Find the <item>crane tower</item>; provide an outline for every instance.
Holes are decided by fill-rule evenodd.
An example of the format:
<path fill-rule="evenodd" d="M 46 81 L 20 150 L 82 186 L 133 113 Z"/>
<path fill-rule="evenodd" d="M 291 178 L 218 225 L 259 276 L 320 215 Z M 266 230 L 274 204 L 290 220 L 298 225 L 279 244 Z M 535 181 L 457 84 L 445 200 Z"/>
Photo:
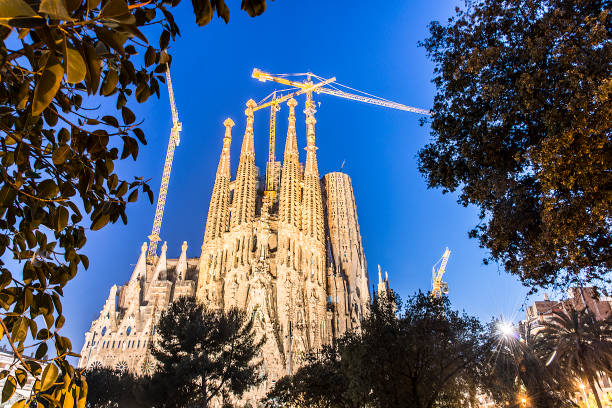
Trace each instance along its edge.
<path fill-rule="evenodd" d="M 161 227 L 167 194 L 175 147 L 179 145 L 180 139 L 180 132 L 182 129 L 182 124 L 179 120 L 178 113 L 176 108 L 169 67 L 166 71 L 166 77 L 173 124 L 170 134 L 166 155 L 159 194 L 157 202 L 154 220 L 151 235 L 148 236 L 150 243 L 147 256 L 148 259 L 153 259 L 156 255 L 157 244 L 160 240 L 159 234 Z"/>
<path fill-rule="evenodd" d="M 438 298 L 442 296 L 442 294 L 448 294 L 448 283 L 441 281 L 451 252 L 447 246 L 440 260 L 433 265 L 432 272 L 432 297 Z M 440 265 L 436 272 L 436 267 L 439 263 Z"/>

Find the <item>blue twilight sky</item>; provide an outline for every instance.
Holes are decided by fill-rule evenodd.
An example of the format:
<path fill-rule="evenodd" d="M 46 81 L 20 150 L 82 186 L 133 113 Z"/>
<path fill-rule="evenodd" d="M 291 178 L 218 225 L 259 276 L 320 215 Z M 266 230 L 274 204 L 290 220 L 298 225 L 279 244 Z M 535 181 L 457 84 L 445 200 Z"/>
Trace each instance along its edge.
<path fill-rule="evenodd" d="M 208 27 L 196 27 L 189 0 L 184 0 L 174 13 L 183 35 L 171 46 L 173 83 L 178 110 L 183 126 L 180 145 L 176 151 L 161 235 L 168 243 L 170 257 L 178 257 L 183 240 L 189 242 L 188 257 L 198 257 L 224 129 L 222 123 L 229 115 L 235 122 L 232 149 L 232 172 L 235 172 L 245 123 L 244 110 L 247 99 L 260 100 L 274 89 L 274 84 L 257 82 L 250 75 L 254 66 L 271 73 L 313 72 L 324 77 L 337 76 L 338 82 L 407 105 L 430 108 L 433 97 L 433 67 L 416 43 L 428 36 L 427 25 L 432 20 L 445 21 L 453 12 L 456 2 L 391 0 L 379 3 L 368 1 L 303 1 L 279 0 L 268 3 L 268 10 L 261 16 L 253 19 L 239 9 L 239 0 L 230 0 L 231 20 L 227 26 L 216 17 Z M 344 170 L 352 177 L 361 231 L 372 284 L 376 282 L 376 264 L 389 272 L 391 286 L 404 297 L 419 289 L 429 290 L 432 267 L 448 245 L 452 252 L 445 277 L 453 306 L 485 320 L 502 314 L 519 318 L 527 290 L 496 265 L 483 266 L 482 259 L 486 254 L 474 240 L 468 240 L 467 231 L 478 222 L 476 209 L 458 206 L 455 196 L 428 189 L 416 166 L 416 153 L 429 139 L 429 128 L 419 126 L 419 115 L 321 95 L 316 127 L 320 175 L 338 170 L 345 160 Z M 84 332 L 98 315 L 112 285 L 126 282 L 138 257 L 141 244 L 150 233 L 155 208 L 144 199 L 128 208 L 129 225 L 118 224 L 90 234 L 85 250 L 91 261 L 90 270 L 81 272 L 65 289 L 66 334 L 73 340 L 76 351 L 81 349 Z M 146 120 L 143 125 L 149 144 L 141 148 L 137 163 L 127 159 L 119 168 L 124 175 L 151 178 L 151 186 L 158 191 L 171 122 L 167 93 L 163 89 L 161 99 L 151 98 L 145 105 L 135 105 L 135 113 Z M 256 163 L 265 169 L 268 128 L 267 110 L 255 117 Z M 277 156 L 282 159 L 287 118 L 287 107 L 279 112 Z M 303 99 L 298 99 L 298 144 L 305 147 Z M 300 148 L 302 161 L 306 155 Z"/>

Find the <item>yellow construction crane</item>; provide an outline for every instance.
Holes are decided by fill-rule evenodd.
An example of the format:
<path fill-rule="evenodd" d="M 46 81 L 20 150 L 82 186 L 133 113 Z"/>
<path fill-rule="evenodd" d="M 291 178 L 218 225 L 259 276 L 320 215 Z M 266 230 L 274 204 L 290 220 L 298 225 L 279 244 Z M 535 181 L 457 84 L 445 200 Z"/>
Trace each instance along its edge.
<path fill-rule="evenodd" d="M 178 113 L 176 108 L 169 67 L 166 71 L 166 77 L 173 124 L 170 134 L 166 155 L 160 189 L 156 207 L 155 216 L 152 229 L 152 233 L 148 237 L 150 241 L 147 259 L 153 259 L 156 255 L 157 243 L 161 240 L 159 236 L 162 222 L 165 204 L 173 159 L 175 147 L 179 145 L 180 139 L 180 132 L 182 129 L 182 124 L 179 120 Z"/>
<path fill-rule="evenodd" d="M 397 103 L 356 90 L 353 90 L 364 95 L 350 93 L 333 88 L 320 86 L 313 92 L 331 95 L 353 100 L 372 104 L 411 112 L 426 115 L 431 115 L 430 111 Z M 285 78 L 290 75 L 274 75 L 267 73 L 255 68 L 252 73 L 252 77 L 257 79 L 262 82 L 271 81 L 293 87 L 304 89 L 312 85 L 311 77 L 323 81 L 324 79 L 312 73 L 299 74 L 307 76 L 307 80 L 304 82 L 295 81 Z M 353 89 L 345 86 L 344 86 L 346 88 Z"/>
<path fill-rule="evenodd" d="M 271 100 L 265 103 L 261 103 L 253 109 L 253 112 L 270 107 L 270 128 L 269 151 L 268 162 L 266 168 L 266 181 L 264 194 L 270 200 L 274 200 L 276 196 L 276 192 L 274 186 L 275 162 L 275 135 L 276 113 L 280 108 L 280 104 L 296 96 L 306 93 L 311 101 L 311 94 L 324 86 L 333 82 L 337 79 L 334 77 L 314 84 L 310 81 L 305 83 L 295 91 L 283 96 L 277 97 L 277 93 L 275 90 L 271 95 Z"/>
<path fill-rule="evenodd" d="M 434 265 L 432 269 L 432 297 L 438 298 L 442 296 L 442 294 L 448 294 L 448 283 L 441 281 L 451 252 L 447 246 L 441 258 Z M 439 263 L 440 265 L 436 272 L 436 267 Z"/>
<path fill-rule="evenodd" d="M 336 81 L 335 77 L 328 79 L 322 78 L 312 73 L 298 74 L 306 77 L 305 81 L 301 82 L 288 79 L 289 75 L 284 74 L 278 75 L 274 75 L 267 73 L 255 68 L 252 73 L 252 77 L 257 79 L 262 82 L 271 81 L 298 89 L 299 90 L 279 98 L 276 91 L 271 94 L 271 100 L 256 107 L 253 111 L 259 110 L 270 106 L 270 130 L 269 153 L 266 171 L 265 196 L 273 200 L 277 194 L 274 189 L 275 161 L 275 131 L 276 113 L 280 108 L 280 103 L 295 96 L 306 93 L 307 97 L 306 105 L 306 109 L 314 114 L 314 104 L 312 98 L 312 93 L 321 93 L 372 104 L 390 108 L 402 110 L 425 115 L 431 115 L 428 110 L 408 106 L 394 102 L 355 90 L 355 91 L 364 94 L 360 95 L 346 92 L 333 87 L 324 87 Z M 312 77 L 320 82 L 314 83 Z"/>

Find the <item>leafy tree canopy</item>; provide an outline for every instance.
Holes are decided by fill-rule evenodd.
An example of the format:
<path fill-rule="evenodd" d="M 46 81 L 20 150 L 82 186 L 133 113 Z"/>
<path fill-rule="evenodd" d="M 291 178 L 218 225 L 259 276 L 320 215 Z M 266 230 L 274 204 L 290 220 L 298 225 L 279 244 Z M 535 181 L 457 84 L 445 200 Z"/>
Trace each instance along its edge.
<path fill-rule="evenodd" d="M 140 123 L 129 106 L 146 101 L 152 95 L 159 96 L 164 73 L 172 60 L 166 47 L 181 32 L 170 10 L 181 0 L 0 0 L 0 222 L 0 316 L 0 337 L 7 340 L 18 358 L 13 371 L 4 370 L 0 374 L 6 381 L 2 393 L 2 403 L 10 398 L 18 386 L 24 386 L 28 373 L 40 378 L 28 403 L 84 407 L 87 387 L 66 360 L 66 356 L 75 356 L 71 343 L 60 331 L 66 319 L 62 312 L 63 288 L 77 273 L 80 266 L 87 268 L 90 260 L 80 252 L 85 243 L 88 229 L 97 230 L 120 219 L 127 224 L 126 205 L 137 200 L 140 191 L 153 201 L 152 191 L 142 179 L 125 180 L 114 170 L 118 160 L 138 157 L 139 145 L 146 144 L 144 132 L 138 127 Z M 228 23 L 230 12 L 224 0 L 192 0 L 197 25 L 210 23 L 214 13 Z M 116 114 L 101 116 L 89 100 L 96 94 L 116 107 Z M 242 0 L 241 8 L 254 17 L 265 10 L 265 0 Z M 8 267 L 6 261 L 11 257 L 20 263 L 21 270 Z M 34 350 L 34 358 L 23 358 L 25 346 Z M 56 357 L 45 359 L 49 347 L 54 348 Z M 50 363 L 43 371 L 43 363 Z"/>
<path fill-rule="evenodd" d="M 479 370 L 491 344 L 487 339 L 479 320 L 452 310 L 447 299 L 435 299 L 423 293 L 419 293 L 409 298 L 404 307 L 398 298 L 380 298 L 375 301 L 369 315 L 362 323 L 362 330 L 357 333 L 348 333 L 334 346 L 311 358 L 308 364 L 291 376 L 280 380 L 266 398 L 266 405 L 272 407 L 290 403 L 297 407 L 308 406 L 347 408 L 368 406 L 381 408 L 403 406 L 418 407 L 464 407 L 474 401 Z"/>
<path fill-rule="evenodd" d="M 565 375 L 561 375 L 556 364 L 550 364 L 549 358 L 550 354 L 544 356 L 538 344 L 539 340 L 529 330 L 528 326 L 521 326 L 519 333 L 509 334 L 505 332 L 500 332 L 496 323 L 492 323 L 489 327 L 489 335 L 490 341 L 494 346 L 488 352 L 485 362 L 481 368 L 478 383 L 481 391 L 492 397 L 501 406 L 520 407 L 522 397 L 528 401 L 528 406 L 543 408 L 564 408 L 575 407 L 571 399 L 575 388 L 573 379 Z"/>
<path fill-rule="evenodd" d="M 207 406 L 212 399 L 222 400 L 234 397 L 241 397 L 249 388 L 259 385 L 264 379 L 261 370 L 261 348 L 265 339 L 257 339 L 253 329 L 254 321 L 243 310 L 231 309 L 225 312 L 218 310 L 210 310 L 192 298 L 183 297 L 174 302 L 162 315 L 156 328 L 157 340 L 151 347 L 151 353 L 158 363 L 158 370 L 153 376 L 150 396 L 152 400 L 151 405 L 157 407 L 168 407 Z"/>
<path fill-rule="evenodd" d="M 88 387 L 87 400 L 88 407 L 93 408 L 112 408 L 144 406 L 138 403 L 138 388 L 139 384 L 142 380 L 137 378 L 128 371 L 123 371 L 107 368 L 94 368 L 85 371 L 85 375 Z"/>
<path fill-rule="evenodd" d="M 419 152 L 419 168 L 430 186 L 459 192 L 459 204 L 479 206 L 481 223 L 469 233 L 491 252 L 489 259 L 500 261 L 508 272 L 518 275 L 526 285 L 557 285 L 581 280 L 610 282 L 608 272 L 612 267 L 612 194 L 612 166 L 611 141 L 612 105 L 610 101 L 612 86 L 610 3 L 597 0 L 481 0 L 470 2 L 444 25 L 434 21 L 430 26 L 431 36 L 422 43 L 436 67 L 434 82 L 437 89 L 431 122 L 433 141 Z"/>
<path fill-rule="evenodd" d="M 594 313 L 588 309 L 579 311 L 572 308 L 564 312 L 554 311 L 552 318 L 542 323 L 544 327 L 536 338 L 536 348 L 542 359 L 555 370 L 554 375 L 558 377 L 565 378 L 571 389 L 575 389 L 577 382 L 589 387 L 593 393 L 598 408 L 602 408 L 602 403 L 597 388 L 602 386 L 599 380 L 599 373 L 605 373 L 612 376 L 612 319 L 597 319 Z"/>

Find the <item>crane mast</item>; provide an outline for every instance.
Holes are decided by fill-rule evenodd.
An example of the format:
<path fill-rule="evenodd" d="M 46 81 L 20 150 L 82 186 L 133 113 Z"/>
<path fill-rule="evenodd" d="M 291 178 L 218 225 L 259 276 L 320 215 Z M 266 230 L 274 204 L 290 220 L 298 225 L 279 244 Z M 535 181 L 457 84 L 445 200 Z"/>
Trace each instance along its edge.
<path fill-rule="evenodd" d="M 156 255 L 157 243 L 161 240 L 159 235 L 161 227 L 167 194 L 175 147 L 179 145 L 180 139 L 180 132 L 182 129 L 182 124 L 179 120 L 178 113 L 176 108 L 173 90 L 169 68 L 166 71 L 166 77 L 173 124 L 170 134 L 159 193 L 151 235 L 148 236 L 150 243 L 147 258 L 152 260 Z"/>
<path fill-rule="evenodd" d="M 315 84 L 311 82 L 303 84 L 301 88 L 296 91 L 280 97 L 276 97 L 276 91 L 272 92 L 272 97 L 270 101 L 259 105 L 253 108 L 253 112 L 270 107 L 270 128 L 268 161 L 266 169 L 266 179 L 264 195 L 269 199 L 271 204 L 276 196 L 276 191 L 274 187 L 275 163 L 275 141 L 276 119 L 276 113 L 280 108 L 280 104 L 296 96 L 306 93 L 309 95 L 314 91 L 336 80 L 334 77 Z"/>
<path fill-rule="evenodd" d="M 268 197 L 270 201 L 274 200 L 276 196 L 276 192 L 274 187 L 275 167 L 275 141 L 276 119 L 276 112 L 281 109 L 276 98 L 276 90 L 273 94 L 272 99 L 275 103 L 270 106 L 270 124 L 269 147 L 268 161 L 266 171 L 266 181 L 264 194 Z"/>
<path fill-rule="evenodd" d="M 438 298 L 442 296 L 442 294 L 448 294 L 448 283 L 441 281 L 450 255 L 450 251 L 447 246 L 442 257 L 432 268 L 432 297 Z M 440 266 L 436 272 L 436 265 L 440 262 Z"/>

